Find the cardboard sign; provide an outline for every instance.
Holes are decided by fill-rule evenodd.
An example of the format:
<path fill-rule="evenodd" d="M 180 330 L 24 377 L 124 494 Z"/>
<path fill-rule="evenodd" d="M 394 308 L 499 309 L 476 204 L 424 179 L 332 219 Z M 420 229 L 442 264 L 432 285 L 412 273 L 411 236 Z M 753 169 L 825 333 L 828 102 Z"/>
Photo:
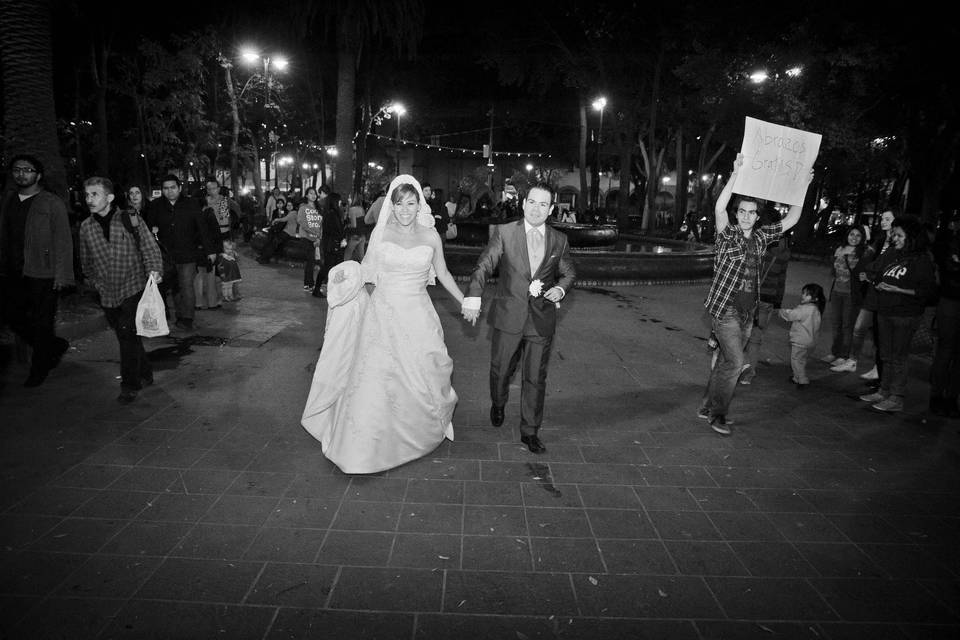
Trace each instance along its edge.
<path fill-rule="evenodd" d="M 733 193 L 752 196 L 771 201 L 792 205 L 802 205 L 805 197 L 809 174 L 817 157 L 822 137 L 821 135 L 745 117 L 745 132 L 741 149 L 744 159 L 733 186 Z"/>

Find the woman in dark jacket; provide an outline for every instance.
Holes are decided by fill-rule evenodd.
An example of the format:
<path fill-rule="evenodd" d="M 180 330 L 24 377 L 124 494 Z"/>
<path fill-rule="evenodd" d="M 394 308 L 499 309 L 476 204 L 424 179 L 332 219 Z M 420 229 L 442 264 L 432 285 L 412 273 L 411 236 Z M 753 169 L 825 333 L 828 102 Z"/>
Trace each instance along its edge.
<path fill-rule="evenodd" d="M 902 411 L 908 375 L 908 357 L 912 339 L 921 322 L 925 307 L 936 291 L 936 271 L 928 249 L 929 241 L 927 233 L 920 224 L 912 220 L 898 218 L 893 224 L 890 233 L 893 256 L 874 279 L 876 296 L 880 359 L 883 363 L 879 391 L 860 398 L 871 403 L 874 409 L 886 412 Z"/>

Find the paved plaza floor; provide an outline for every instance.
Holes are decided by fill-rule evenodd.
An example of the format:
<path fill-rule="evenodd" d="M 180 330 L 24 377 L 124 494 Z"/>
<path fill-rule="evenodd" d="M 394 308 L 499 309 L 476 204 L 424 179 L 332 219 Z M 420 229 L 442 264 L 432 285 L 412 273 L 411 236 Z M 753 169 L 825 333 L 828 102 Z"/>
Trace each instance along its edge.
<path fill-rule="evenodd" d="M 0 478 L 0 638 L 456 639 L 615 638 L 869 640 L 955 638 L 960 630 L 960 422 L 925 416 L 927 360 L 914 358 L 905 414 L 879 415 L 854 398 L 864 387 L 855 374 L 834 374 L 819 360 L 810 364 L 811 386 L 800 392 L 789 383 L 787 325 L 769 329 L 757 380 L 738 389 L 729 416 L 735 423 L 732 437 L 719 437 L 696 414 L 709 366 L 701 309 L 707 285 L 596 287 L 575 290 L 564 303 L 550 370 L 542 436 L 548 453 L 534 456 L 519 443 L 519 389 L 514 387 L 502 429 L 488 423 L 489 327 L 468 327 L 441 288 L 433 292 L 455 367 L 456 437 L 422 459 L 376 476 L 344 476 L 298 424 L 323 335 L 326 304 L 301 291 L 298 268 L 259 265 L 242 259 L 244 300 L 216 311 L 199 311 L 195 340 L 150 339 L 157 381 L 129 406 L 118 405 L 118 349 L 106 330 L 77 339 L 61 364 L 37 390 L 20 387 L 27 369 L 13 358 L 0 378 Z M 811 263 L 791 264 L 787 304 L 796 303 L 801 285 L 810 280 L 828 284 L 827 269 Z"/>

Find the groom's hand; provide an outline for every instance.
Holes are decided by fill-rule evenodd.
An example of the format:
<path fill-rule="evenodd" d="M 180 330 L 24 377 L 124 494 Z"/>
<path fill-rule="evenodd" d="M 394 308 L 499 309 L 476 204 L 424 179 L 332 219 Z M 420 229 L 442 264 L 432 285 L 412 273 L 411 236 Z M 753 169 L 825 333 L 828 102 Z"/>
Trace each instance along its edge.
<path fill-rule="evenodd" d="M 552 302 L 556 303 L 560 301 L 564 296 L 564 292 L 562 288 L 554 286 L 545 293 L 544 292 L 543 297 Z"/>
<path fill-rule="evenodd" d="M 463 308 L 461 311 L 463 318 L 474 326 L 475 325 L 480 313 L 480 309 L 469 309 Z"/>

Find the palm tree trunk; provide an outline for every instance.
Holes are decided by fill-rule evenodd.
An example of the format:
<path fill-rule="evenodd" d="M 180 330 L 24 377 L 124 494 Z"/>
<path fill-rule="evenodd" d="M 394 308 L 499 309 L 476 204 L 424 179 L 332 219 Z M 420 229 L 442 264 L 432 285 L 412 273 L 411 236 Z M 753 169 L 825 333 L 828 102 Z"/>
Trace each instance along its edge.
<path fill-rule="evenodd" d="M 336 125 L 336 145 L 338 152 L 333 179 L 334 189 L 337 193 L 344 194 L 352 193 L 353 181 L 352 170 L 354 166 L 354 154 L 353 141 L 355 130 L 355 117 L 354 110 L 355 102 L 356 68 L 357 54 L 342 45 L 338 52 L 338 71 Z"/>
<path fill-rule="evenodd" d="M 19 0 L 0 0 L 0 65 L 3 81 L 3 106 L 6 155 L 33 153 L 45 164 L 44 180 L 48 189 L 64 197 L 67 193 L 66 171 L 60 154 L 56 126 L 56 114 L 53 84 L 50 0 L 34 0 L 30 2 Z"/>
<path fill-rule="evenodd" d="M 231 65 L 228 61 L 222 62 L 224 69 L 227 88 L 228 99 L 230 104 L 232 123 L 230 152 L 231 182 L 231 187 L 234 198 L 238 197 L 240 184 L 239 147 L 239 141 L 240 121 L 235 88 L 232 80 Z"/>
<path fill-rule="evenodd" d="M 586 173 L 586 167 L 587 127 L 586 104 L 585 98 L 581 95 L 579 108 L 580 130 L 578 158 L 580 185 L 580 193 L 576 200 L 576 208 L 579 220 L 585 208 L 584 202 L 587 196 L 588 191 Z"/>

